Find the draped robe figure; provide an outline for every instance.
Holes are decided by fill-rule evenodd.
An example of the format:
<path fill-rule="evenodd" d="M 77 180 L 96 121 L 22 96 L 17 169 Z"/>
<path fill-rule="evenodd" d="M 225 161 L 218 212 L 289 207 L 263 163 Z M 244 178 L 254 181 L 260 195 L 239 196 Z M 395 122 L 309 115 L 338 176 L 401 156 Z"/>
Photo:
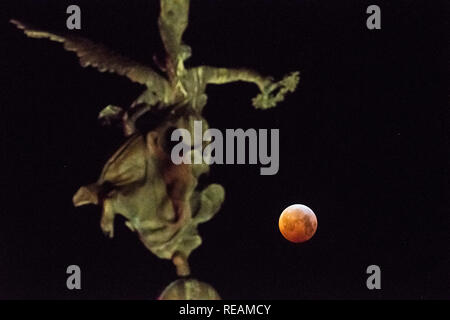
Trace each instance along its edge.
<path fill-rule="evenodd" d="M 284 100 L 286 94 L 295 90 L 299 80 L 299 73 L 295 72 L 276 82 L 251 70 L 199 66 L 186 69 L 183 63 L 191 56 L 191 48 L 181 40 L 188 24 L 189 0 L 160 0 L 160 13 L 158 24 L 165 51 L 164 59 L 156 61 L 160 70 L 156 71 L 110 50 L 102 45 L 74 35 L 47 32 L 15 20 L 10 20 L 28 36 L 34 38 L 46 38 L 63 44 L 65 49 L 76 53 L 83 67 L 92 66 L 102 72 L 116 73 L 146 87 L 145 91 L 135 100 L 127 110 L 111 105 L 100 111 L 99 118 L 104 123 L 120 121 L 127 140 L 106 163 L 99 178 L 95 183 L 81 187 L 72 198 L 75 206 L 93 204 L 102 206 L 101 228 L 108 236 L 113 237 L 115 215 L 120 214 L 126 218 L 126 225 L 138 234 L 141 241 L 149 250 L 160 258 L 173 260 L 179 276 L 190 275 L 188 259 L 191 252 L 202 243 L 196 226 L 210 219 L 219 211 L 225 195 L 223 187 L 217 184 L 211 184 L 200 191 L 197 186 L 198 178 L 209 170 L 208 164 L 185 164 L 175 165 L 170 158 L 170 136 L 174 129 L 183 128 L 193 132 L 193 121 L 202 121 L 204 130 L 208 128 L 207 122 L 202 116 L 202 111 L 207 102 L 206 87 L 210 84 L 222 84 L 237 81 L 253 82 L 261 91 L 252 101 L 255 108 L 267 109 Z"/>

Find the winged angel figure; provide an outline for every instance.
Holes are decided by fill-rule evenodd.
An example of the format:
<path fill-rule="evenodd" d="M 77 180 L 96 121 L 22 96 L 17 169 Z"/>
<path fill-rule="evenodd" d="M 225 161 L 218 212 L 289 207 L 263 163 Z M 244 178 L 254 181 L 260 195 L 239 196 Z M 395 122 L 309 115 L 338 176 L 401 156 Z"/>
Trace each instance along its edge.
<path fill-rule="evenodd" d="M 181 40 L 187 26 L 190 0 L 160 0 L 160 13 L 158 24 L 165 51 L 165 60 L 158 62 L 158 71 L 113 52 L 104 46 L 74 35 L 53 33 L 34 28 L 16 20 L 10 20 L 29 37 L 49 39 L 63 44 L 65 49 L 76 53 L 83 67 L 91 66 L 102 72 L 106 71 L 128 77 L 132 81 L 145 86 L 145 91 L 125 110 L 116 106 L 107 106 L 99 115 L 100 120 L 106 123 L 117 121 L 121 123 L 127 140 L 106 163 L 97 182 L 81 187 L 72 198 L 75 206 L 93 204 L 102 206 L 101 228 L 108 236 L 113 237 L 115 215 L 120 214 L 126 218 L 126 225 L 138 234 L 144 245 L 159 258 L 172 260 L 180 276 L 190 275 L 188 259 L 191 252 L 201 244 L 201 238 L 198 234 L 197 225 L 211 219 L 218 211 L 224 199 L 224 188 L 217 184 L 211 184 L 200 191 L 197 185 L 198 178 L 209 170 L 208 164 L 186 164 L 176 165 L 170 160 L 171 134 L 175 128 L 183 128 L 193 132 L 193 121 L 202 121 L 205 131 L 208 125 L 200 113 L 207 102 L 206 87 L 210 84 L 222 84 L 237 81 L 244 81 L 256 84 L 261 92 L 253 100 L 254 107 L 264 109 L 271 108 L 284 99 L 285 94 L 294 91 L 299 81 L 299 73 L 295 72 L 278 82 L 247 69 L 233 69 L 202 66 L 185 69 L 184 62 L 191 56 L 191 48 Z"/>

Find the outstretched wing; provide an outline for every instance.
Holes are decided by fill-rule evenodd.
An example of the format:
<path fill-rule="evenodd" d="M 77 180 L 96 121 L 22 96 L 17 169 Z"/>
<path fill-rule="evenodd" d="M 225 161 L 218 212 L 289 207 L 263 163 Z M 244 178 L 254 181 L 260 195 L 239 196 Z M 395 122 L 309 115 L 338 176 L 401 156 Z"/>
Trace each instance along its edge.
<path fill-rule="evenodd" d="M 185 31 L 188 25 L 188 20 L 190 0 L 161 0 L 160 3 L 161 10 L 158 22 L 161 38 L 167 54 L 167 68 L 170 76 L 174 76 L 179 66 L 180 59 L 187 59 L 190 55 L 190 47 L 186 45 L 183 45 L 182 38 Z"/>
<path fill-rule="evenodd" d="M 9 20 L 20 29 L 22 29 L 27 36 L 33 38 L 46 38 L 58 42 L 63 43 L 66 50 L 75 52 L 79 58 L 82 67 L 91 66 L 97 68 L 101 73 L 106 71 L 128 77 L 132 81 L 145 85 L 152 88 L 162 86 L 166 80 L 149 67 L 140 64 L 112 51 L 103 45 L 95 43 L 87 39 L 71 35 L 60 35 L 58 34 L 36 29 L 16 20 Z"/>

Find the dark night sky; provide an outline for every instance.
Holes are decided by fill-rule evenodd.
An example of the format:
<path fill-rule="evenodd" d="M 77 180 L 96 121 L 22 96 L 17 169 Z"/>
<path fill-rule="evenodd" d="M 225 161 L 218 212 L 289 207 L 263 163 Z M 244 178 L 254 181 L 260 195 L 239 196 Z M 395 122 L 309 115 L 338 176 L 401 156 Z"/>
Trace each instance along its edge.
<path fill-rule="evenodd" d="M 286 1 L 226 0 L 204 1 L 194 0 L 191 7 L 190 24 L 184 38 L 194 51 L 188 65 L 206 64 L 229 67 L 249 67 L 278 78 L 290 71 L 301 70 L 302 79 L 298 90 L 275 109 L 260 112 L 251 108 L 251 98 L 258 94 L 255 85 L 239 83 L 208 88 L 209 102 L 204 114 L 213 128 L 280 128 L 280 172 L 274 176 L 260 176 L 258 165 L 213 166 L 208 181 L 223 184 L 228 194 L 223 208 L 214 219 L 199 227 L 204 243 L 190 257 L 193 276 L 214 286 L 225 299 L 409 299 L 450 298 L 450 238 L 448 160 L 447 47 L 444 1 L 331 1 L 309 0 Z M 21 1 L 2 2 L 2 72 L 1 133 L 3 170 L 0 218 L 0 299 L 154 299 L 176 276 L 171 262 L 154 257 L 125 226 L 121 218 L 117 218 L 115 238 L 109 241 L 100 231 L 100 207 L 72 208 L 71 197 L 79 186 L 96 180 L 105 161 L 123 141 L 119 130 L 101 128 L 96 119 L 98 112 L 109 103 L 128 107 L 143 88 L 121 77 L 81 68 L 74 54 L 65 52 L 59 44 L 27 38 L 6 21 L 13 17 L 52 30 L 65 31 L 66 6 L 77 3 L 82 8 L 82 35 L 101 42 L 139 61 L 150 62 L 153 52 L 160 47 L 156 24 L 158 2 L 148 0 L 104 1 Z M 315 210 L 319 223 L 317 234 L 308 243 L 297 245 L 287 242 L 278 231 L 278 218 L 282 210 L 293 203 L 303 203 Z M 74 292 L 66 289 L 66 266 L 77 263 L 82 269 L 82 291 Z M 368 291 L 365 285 L 367 265 L 378 264 L 382 271 L 382 291 Z M 382 30 L 370 31 L 366 28 L 366 7 L 377 3 L 382 9 Z"/>

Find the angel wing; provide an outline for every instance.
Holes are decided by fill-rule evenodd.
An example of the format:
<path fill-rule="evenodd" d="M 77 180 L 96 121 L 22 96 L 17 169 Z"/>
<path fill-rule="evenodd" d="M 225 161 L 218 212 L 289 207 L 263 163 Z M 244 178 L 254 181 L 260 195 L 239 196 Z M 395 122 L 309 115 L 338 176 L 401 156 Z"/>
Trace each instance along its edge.
<path fill-rule="evenodd" d="M 79 58 L 82 67 L 92 66 L 102 72 L 109 72 L 128 77 L 132 81 L 145 85 L 150 88 L 154 88 L 156 92 L 163 92 L 164 83 L 168 81 L 149 67 L 138 63 L 119 54 L 112 51 L 103 45 L 95 43 L 87 39 L 81 37 L 70 35 L 62 35 L 41 30 L 34 28 L 16 20 L 9 20 L 18 28 L 24 31 L 27 36 L 33 38 L 46 38 L 53 41 L 63 43 L 65 49 L 76 53 Z"/>
<path fill-rule="evenodd" d="M 175 77 L 180 70 L 177 69 L 185 67 L 181 64 L 185 60 L 190 57 L 191 51 L 189 46 L 183 44 L 182 39 L 184 33 L 188 25 L 188 21 L 190 0 L 160 0 L 160 15 L 158 20 L 158 24 L 162 41 L 167 55 L 166 67 L 170 77 Z"/>

